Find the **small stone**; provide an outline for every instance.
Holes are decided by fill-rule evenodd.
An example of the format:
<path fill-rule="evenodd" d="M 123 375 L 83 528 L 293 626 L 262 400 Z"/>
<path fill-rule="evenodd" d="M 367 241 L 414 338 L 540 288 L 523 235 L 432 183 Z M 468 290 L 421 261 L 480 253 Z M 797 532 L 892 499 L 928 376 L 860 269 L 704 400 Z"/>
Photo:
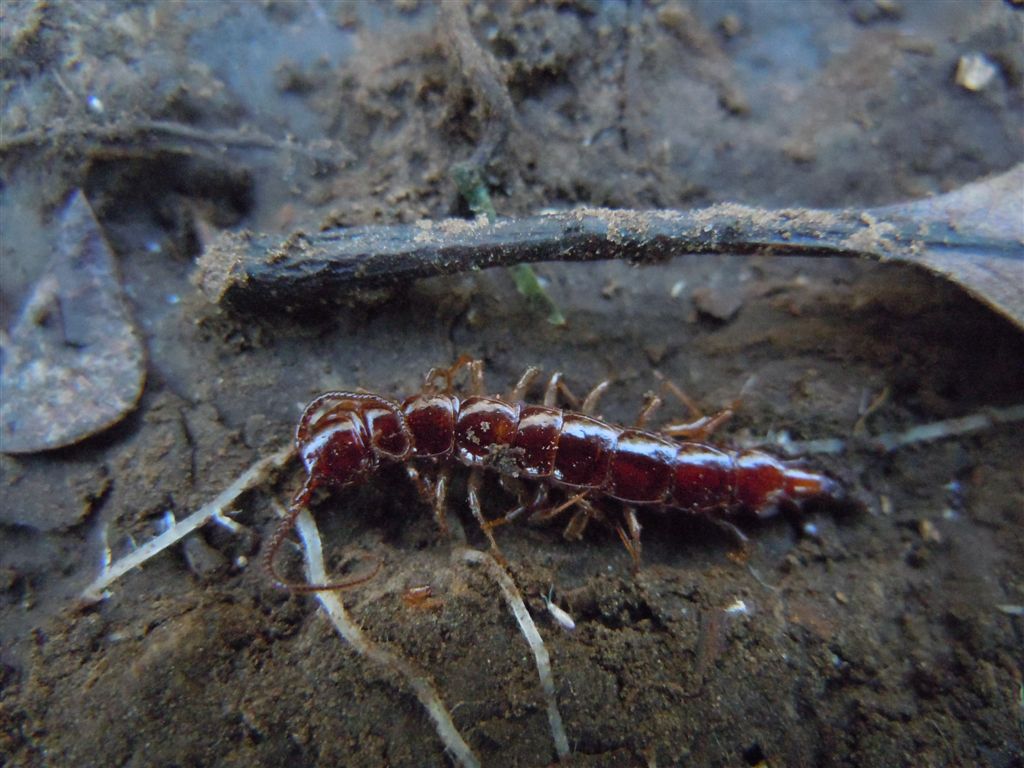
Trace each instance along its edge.
<path fill-rule="evenodd" d="M 968 91 L 975 92 L 983 90 L 990 84 L 998 71 L 995 65 L 981 53 L 972 53 L 960 57 L 955 74 L 955 83 Z"/>
<path fill-rule="evenodd" d="M 743 304 L 743 295 L 737 288 L 725 289 L 714 287 L 696 289 L 693 293 L 693 301 L 699 312 L 721 321 L 726 322 L 734 318 Z"/>
<path fill-rule="evenodd" d="M 851 10 L 853 18 L 862 25 L 866 25 L 885 20 L 891 21 L 899 19 L 902 15 L 902 8 L 896 0 L 856 0 Z"/>
<path fill-rule="evenodd" d="M 224 574 L 229 567 L 229 563 L 225 556 L 211 546 L 198 534 L 194 534 L 185 538 L 182 546 L 185 559 L 190 571 L 204 581 L 210 581 Z"/>
<path fill-rule="evenodd" d="M 658 365 L 665 357 L 668 351 L 668 346 L 663 343 L 653 343 L 645 346 L 644 351 L 652 365 Z"/>
<path fill-rule="evenodd" d="M 738 15 L 734 13 L 727 13 L 718 23 L 718 27 L 722 34 L 727 38 L 734 38 L 742 32 L 743 28 L 742 22 Z"/>
<path fill-rule="evenodd" d="M 942 536 L 933 522 L 927 519 L 922 519 L 918 525 L 918 531 L 922 538 L 925 542 L 938 544 L 942 542 Z"/>

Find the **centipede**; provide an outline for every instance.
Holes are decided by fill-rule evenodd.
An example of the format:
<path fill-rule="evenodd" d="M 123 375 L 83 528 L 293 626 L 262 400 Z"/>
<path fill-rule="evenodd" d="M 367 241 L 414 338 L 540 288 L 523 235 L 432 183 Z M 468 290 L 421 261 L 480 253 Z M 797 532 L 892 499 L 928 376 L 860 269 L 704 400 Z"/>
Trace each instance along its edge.
<path fill-rule="evenodd" d="M 696 514 L 723 521 L 742 512 L 764 519 L 783 509 L 799 510 L 812 500 L 839 500 L 844 492 L 836 479 L 760 450 L 734 450 L 708 442 L 712 433 L 733 415 L 730 408 L 707 417 L 677 388 L 672 387 L 691 412 L 691 419 L 648 430 L 646 425 L 662 398 L 649 395 L 633 426 L 609 424 L 595 415 L 597 404 L 610 382 L 602 381 L 579 403 L 556 372 L 549 379 L 540 405 L 524 402 L 529 389 L 541 372 L 529 367 L 507 397 L 484 395 L 483 362 L 463 355 L 451 367 L 430 369 L 419 392 L 401 401 L 366 391 L 329 391 L 308 403 L 296 428 L 295 445 L 307 476 L 266 547 L 264 566 L 275 585 L 300 592 L 343 589 L 368 581 L 377 572 L 347 581 L 320 584 L 290 583 L 278 573 L 275 562 L 277 551 L 318 489 L 334 492 L 364 484 L 388 464 L 402 464 L 426 505 L 431 506 L 439 529 L 447 535 L 447 498 L 453 471 L 467 467 L 467 504 L 494 552 L 500 552 L 492 531 L 521 517 L 548 521 L 571 512 L 563 536 L 579 540 L 592 520 L 612 526 L 638 569 L 641 556 L 641 530 L 638 509 L 665 514 Z M 503 485 L 516 495 L 517 505 L 500 517 L 486 519 L 481 500 L 482 483 L 486 472 L 498 473 Z M 464 368 L 469 374 L 468 394 L 457 393 L 455 381 Z M 560 395 L 579 404 L 575 410 L 557 406 Z"/>

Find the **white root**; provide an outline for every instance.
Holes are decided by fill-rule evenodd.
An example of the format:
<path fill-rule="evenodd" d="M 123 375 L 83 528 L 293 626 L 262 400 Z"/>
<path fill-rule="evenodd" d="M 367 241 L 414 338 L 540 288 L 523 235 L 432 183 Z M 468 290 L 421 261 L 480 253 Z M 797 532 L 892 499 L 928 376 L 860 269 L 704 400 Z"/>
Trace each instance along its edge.
<path fill-rule="evenodd" d="M 316 593 L 316 598 L 340 636 L 352 646 L 358 654 L 393 670 L 406 680 L 433 722 L 438 736 L 460 766 L 468 768 L 480 768 L 479 759 L 463 739 L 454 725 L 450 714 L 430 680 L 409 661 L 374 643 L 351 620 L 337 592 L 324 590 Z M 327 581 L 318 527 L 308 510 L 302 509 L 295 524 L 303 543 L 308 583 L 321 584 Z M 279 513 L 283 514 L 285 510 L 279 508 Z"/>
<path fill-rule="evenodd" d="M 257 462 L 250 467 L 219 495 L 187 517 L 173 524 L 162 533 L 113 563 L 109 563 L 109 550 L 106 546 L 106 534 L 104 530 L 104 551 L 101 574 L 82 592 L 81 598 L 89 603 L 103 600 L 107 595 L 107 587 L 114 581 L 174 544 L 212 519 L 224 517 L 224 510 L 247 490 L 265 481 L 270 473 L 286 465 L 294 457 L 294 448 L 288 447 Z"/>
<path fill-rule="evenodd" d="M 869 445 L 879 451 L 891 452 L 908 445 L 986 430 L 998 424 L 1024 421 L 1024 404 L 1003 408 L 992 408 L 973 415 L 913 427 L 903 432 L 895 433 L 885 433 L 875 436 L 869 440 Z"/>
<path fill-rule="evenodd" d="M 557 704 L 549 654 L 537 629 L 514 582 L 504 569 L 489 553 L 473 549 L 467 549 L 461 554 L 464 560 L 478 564 L 482 564 L 499 585 L 504 597 L 533 653 L 541 683 L 546 699 L 548 719 L 559 761 L 569 757 L 570 751 L 567 737 Z"/>
<path fill-rule="evenodd" d="M 990 408 L 975 414 L 913 427 L 901 432 L 889 432 L 867 437 L 848 440 L 837 438 L 803 441 L 792 441 L 785 432 L 763 439 L 744 441 L 743 448 L 770 447 L 781 454 L 792 457 L 827 454 L 835 456 L 860 447 L 883 453 L 889 453 L 910 445 L 983 431 L 1000 424 L 1024 421 L 1024 404 L 1000 408 Z"/>

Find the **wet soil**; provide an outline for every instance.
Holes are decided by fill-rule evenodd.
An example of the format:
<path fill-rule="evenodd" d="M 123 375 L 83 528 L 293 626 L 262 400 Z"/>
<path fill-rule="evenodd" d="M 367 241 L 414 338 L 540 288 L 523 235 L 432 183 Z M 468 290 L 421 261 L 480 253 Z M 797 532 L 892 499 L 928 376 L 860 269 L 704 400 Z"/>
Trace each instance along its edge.
<path fill-rule="evenodd" d="M 0 763 L 11 765 L 449 765 L 430 721 L 403 682 L 342 645 L 312 599 L 274 589 L 256 564 L 275 511 L 300 483 L 298 468 L 239 500 L 240 536 L 211 525 L 116 583 L 106 601 L 84 609 L 75 597 L 99 570 L 104 531 L 116 557 L 156 534 L 168 509 L 179 519 L 218 493 L 254 461 L 287 444 L 303 404 L 322 389 L 364 387 L 393 397 L 417 391 L 425 371 L 466 353 L 486 360 L 489 389 L 507 391 L 528 364 L 561 371 L 577 393 L 610 379 L 603 416 L 630 424 L 660 371 L 713 411 L 743 397 L 722 444 L 784 430 L 795 439 L 849 437 L 865 406 L 886 389 L 889 397 L 865 422 L 869 432 L 896 430 L 1020 402 L 1024 393 L 1024 335 L 962 292 L 911 268 L 832 259 L 749 257 L 683 258 L 639 269 L 616 263 L 537 267 L 569 324 L 553 327 L 501 271 L 426 280 L 402 289 L 340 298 L 339 306 L 306 318 L 237 318 L 210 305 L 189 283 L 201 243 L 225 226 L 275 232 L 466 215 L 448 170 L 472 155 L 489 123 L 432 4 L 344 5 L 313 3 L 211 4 L 5 2 L 2 8 L 2 323 L 10 328 L 52 248 L 54 212 L 74 187 L 85 188 L 118 259 L 125 292 L 147 347 L 147 386 L 137 409 L 110 431 L 55 453 L 0 458 Z M 866 502 L 860 511 L 820 506 L 798 520 L 740 521 L 753 543 L 747 562 L 735 557 L 735 542 L 705 519 L 645 514 L 643 567 L 637 574 L 614 533 L 592 525 L 581 542 L 563 541 L 560 526 L 506 525 L 496 537 L 550 651 L 557 695 L 576 765 L 1024 765 L 1023 620 L 1005 607 L 1024 605 L 1024 433 L 1009 425 L 881 455 L 863 451 L 808 459 Z M 468 15 L 477 42 L 497 60 L 514 107 L 514 123 L 486 173 L 499 215 L 523 215 L 580 203 L 612 207 L 684 207 L 727 201 L 761 205 L 873 206 L 946 191 L 1023 159 L 1021 12 L 1010 3 L 853 2 L 473 4 Z M 332 572 L 343 573 L 367 550 L 383 559 L 381 575 L 343 597 L 366 634 L 427 669 L 465 738 L 487 766 L 543 766 L 556 758 L 533 662 L 494 582 L 459 559 L 399 470 L 315 504 Z M 997 72 L 979 92 L 954 83 L 958 59 L 981 52 Z M 551 589 L 577 626 L 567 633 L 548 617 L 542 597 Z M 472 545 L 483 546 L 456 481 L 450 514 L 462 517 Z M 485 488 L 484 511 L 495 517 L 514 504 L 495 482 Z M 430 584 L 437 601 L 410 607 L 403 593 Z M 192 130 L 154 132 L 154 120 Z"/>

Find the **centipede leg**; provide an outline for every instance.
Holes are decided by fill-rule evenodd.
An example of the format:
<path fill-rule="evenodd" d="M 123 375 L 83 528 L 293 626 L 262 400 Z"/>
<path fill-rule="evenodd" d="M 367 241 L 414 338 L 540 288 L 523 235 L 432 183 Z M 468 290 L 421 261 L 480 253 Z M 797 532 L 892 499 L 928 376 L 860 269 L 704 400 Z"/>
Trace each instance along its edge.
<path fill-rule="evenodd" d="M 587 508 L 580 506 L 573 514 L 563 532 L 563 538 L 567 540 L 577 541 L 581 539 L 590 521 L 592 516 Z"/>
<path fill-rule="evenodd" d="M 635 571 L 639 571 L 640 567 L 642 550 L 640 537 L 641 527 L 636 515 L 635 508 L 626 505 L 623 509 L 627 530 L 624 530 L 622 526 L 617 526 L 616 530 L 623 544 L 626 548 L 632 558 Z"/>
<path fill-rule="evenodd" d="M 423 502 L 427 504 L 431 504 L 434 497 L 434 483 L 425 473 L 411 463 L 405 465 L 408 476 L 416 488 Z"/>
<path fill-rule="evenodd" d="M 554 372 L 551 376 L 545 389 L 543 404 L 546 407 L 555 407 L 557 402 L 557 398 L 560 387 L 564 386 L 562 383 L 562 372 Z"/>
<path fill-rule="evenodd" d="M 424 381 L 424 390 L 431 393 L 439 391 L 436 384 L 438 378 L 444 379 L 445 385 L 441 391 L 445 393 L 452 393 L 454 385 L 454 378 L 462 368 L 467 367 L 471 368 L 471 377 L 474 388 L 479 384 L 479 391 L 472 394 L 482 394 L 483 386 L 483 361 L 473 359 L 469 354 L 464 354 L 457 359 L 454 364 L 447 368 L 437 367 L 429 369 Z"/>
<path fill-rule="evenodd" d="M 509 395 L 509 401 L 513 403 L 523 401 L 530 386 L 540 374 L 541 369 L 537 367 L 532 366 L 526 369 Z"/>
<path fill-rule="evenodd" d="M 668 390 L 682 403 L 689 413 L 691 421 L 670 423 L 662 426 L 660 431 L 674 437 L 690 439 L 701 441 L 707 440 L 715 431 L 733 417 L 735 409 L 739 404 L 738 400 L 733 403 L 732 407 L 724 409 L 710 416 L 705 414 L 695 400 L 688 395 L 677 385 L 655 370 L 655 375 L 661 383 L 662 387 Z"/>
<path fill-rule="evenodd" d="M 408 463 L 406 469 L 408 475 L 416 487 L 423 502 L 431 506 L 439 528 L 443 534 L 447 535 L 449 531 L 446 519 L 446 509 L 447 491 L 450 474 L 450 469 L 444 468 L 434 477 Z"/>
<path fill-rule="evenodd" d="M 600 382 L 587 394 L 580 407 L 579 411 L 586 415 L 594 415 L 598 402 L 600 398 L 610 386 L 608 379 Z"/>
<path fill-rule="evenodd" d="M 705 416 L 697 401 L 684 392 L 679 386 L 658 371 L 654 371 L 654 374 L 661 384 L 661 386 L 671 392 L 683 405 L 692 418 L 696 419 Z"/>
<path fill-rule="evenodd" d="M 471 360 L 469 364 L 470 374 L 470 394 L 481 396 L 485 394 L 484 389 L 484 365 L 483 360 Z"/>
<path fill-rule="evenodd" d="M 483 479 L 483 475 L 480 469 L 475 468 L 471 470 L 469 478 L 467 482 L 467 490 L 468 502 L 472 513 L 483 531 L 489 542 L 491 549 L 496 556 L 500 556 L 500 550 L 491 532 L 491 527 L 483 515 L 479 494 L 479 490 Z"/>
<path fill-rule="evenodd" d="M 650 417 L 662 404 L 661 398 L 655 395 L 649 393 L 636 419 L 635 426 L 639 429 L 643 429 L 646 425 L 647 421 Z"/>
<path fill-rule="evenodd" d="M 605 513 L 593 504 L 587 497 L 576 500 L 577 508 L 563 532 L 563 538 L 570 540 L 580 540 L 591 520 L 596 520 L 607 523 Z"/>
<path fill-rule="evenodd" d="M 734 413 L 731 409 L 726 409 L 711 416 L 703 416 L 691 422 L 665 424 L 659 429 L 662 433 L 673 437 L 703 441 L 707 440 L 718 428 L 727 422 L 733 417 Z"/>
<path fill-rule="evenodd" d="M 587 495 L 591 492 L 590 489 L 585 489 L 552 508 L 537 511 L 532 518 L 531 522 L 537 522 L 542 523 L 552 520 L 565 511 L 572 508 L 577 505 L 581 505 L 585 502 Z"/>
<path fill-rule="evenodd" d="M 580 410 L 580 400 L 564 382 L 561 372 L 554 372 L 550 378 L 546 387 L 543 402 L 546 407 L 557 407 L 558 403 L 558 396 L 561 395 L 571 408 Z"/>
<path fill-rule="evenodd" d="M 438 525 L 443 534 L 447 535 L 449 531 L 446 519 L 447 503 L 447 493 L 450 471 L 447 467 L 438 474 L 434 487 L 434 495 L 433 512 Z"/>
<path fill-rule="evenodd" d="M 525 514 L 532 513 L 541 508 L 546 504 L 549 490 L 548 486 L 542 484 L 537 486 L 532 498 L 528 498 L 529 491 L 520 480 L 506 476 L 501 476 L 501 482 L 503 489 L 515 492 L 517 499 L 517 506 L 501 517 L 487 522 L 487 528 L 492 529 L 510 523 Z"/>

